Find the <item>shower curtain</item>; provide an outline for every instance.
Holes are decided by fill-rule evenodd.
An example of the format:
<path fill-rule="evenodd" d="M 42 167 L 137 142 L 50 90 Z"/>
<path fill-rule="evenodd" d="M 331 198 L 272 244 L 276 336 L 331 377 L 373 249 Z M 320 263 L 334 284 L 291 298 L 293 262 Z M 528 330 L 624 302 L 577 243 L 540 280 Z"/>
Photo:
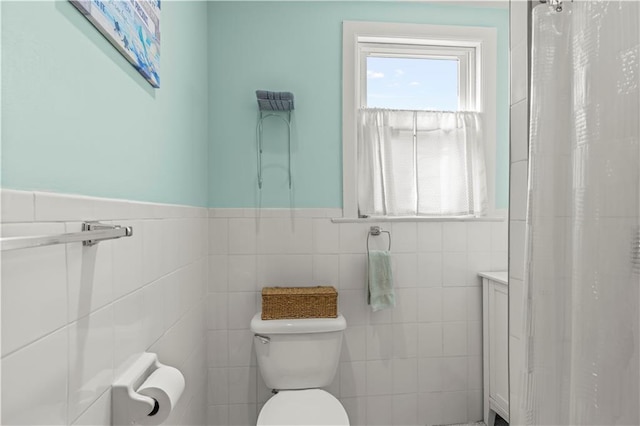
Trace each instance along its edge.
<path fill-rule="evenodd" d="M 541 5 L 534 8 L 533 33 L 530 156 L 524 303 L 524 346 L 525 362 L 521 406 L 511 409 L 520 410 L 524 423 L 531 425 L 640 425 L 639 294 L 640 279 L 633 247 L 637 246 L 640 204 L 640 90 L 640 4 L 634 1 L 577 1 L 565 1 L 560 12 L 555 6 Z"/>

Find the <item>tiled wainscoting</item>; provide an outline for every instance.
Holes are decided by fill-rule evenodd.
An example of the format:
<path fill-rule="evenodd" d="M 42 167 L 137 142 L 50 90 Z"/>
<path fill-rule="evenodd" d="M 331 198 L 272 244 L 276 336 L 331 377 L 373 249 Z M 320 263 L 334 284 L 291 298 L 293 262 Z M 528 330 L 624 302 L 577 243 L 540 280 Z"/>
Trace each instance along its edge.
<path fill-rule="evenodd" d="M 178 367 L 186 377 L 187 386 L 180 402 L 167 423 L 174 425 L 206 424 L 206 394 L 205 294 L 208 270 L 207 243 L 208 209 L 58 195 L 46 193 L 2 190 L 2 237 L 78 232 L 83 220 L 98 220 L 133 226 L 133 237 L 103 242 L 93 247 L 83 247 L 78 243 L 2 252 L 2 425 L 111 425 L 110 384 L 143 351 L 157 352 L 161 362 Z"/>
<path fill-rule="evenodd" d="M 507 222 L 400 222 L 378 224 L 391 232 L 393 263 L 398 302 L 397 308 L 372 314 L 366 304 L 366 237 L 370 223 L 333 223 L 330 218 L 342 215 L 339 209 L 266 210 L 207 209 L 20 191 L 2 190 L 2 237 L 78 231 L 82 220 L 96 220 L 134 226 L 134 236 L 83 247 L 77 243 L 2 253 L 2 424 L 111 425 L 109 384 L 143 351 L 157 352 L 162 362 L 180 368 L 187 378 L 187 391 L 167 424 L 251 425 L 270 394 L 258 372 L 248 322 L 260 308 L 260 289 L 267 285 L 335 285 L 339 291 L 339 308 L 348 321 L 339 372 L 328 390 L 341 399 L 354 425 L 425 425 L 473 422 L 482 418 L 481 291 L 477 271 L 507 269 Z M 386 236 L 372 237 L 372 248 L 386 246 Z"/>
<path fill-rule="evenodd" d="M 348 323 L 339 371 L 329 390 L 343 402 L 353 425 L 433 425 L 472 422 L 482 419 L 482 364 L 481 289 L 477 271 L 507 270 L 507 221 L 485 222 L 408 222 L 378 223 L 391 232 L 393 264 L 398 303 L 395 309 L 372 313 L 366 304 L 366 238 L 370 223 L 333 223 L 329 218 L 341 216 L 341 210 L 319 209 L 293 210 L 211 209 L 209 222 L 208 371 L 209 425 L 253 425 L 261 406 L 270 396 L 257 368 L 249 326 L 251 317 L 260 310 L 260 289 L 267 285 L 333 285 L 339 290 L 339 307 Z M 386 236 L 372 237 L 372 244 L 386 245 Z"/>

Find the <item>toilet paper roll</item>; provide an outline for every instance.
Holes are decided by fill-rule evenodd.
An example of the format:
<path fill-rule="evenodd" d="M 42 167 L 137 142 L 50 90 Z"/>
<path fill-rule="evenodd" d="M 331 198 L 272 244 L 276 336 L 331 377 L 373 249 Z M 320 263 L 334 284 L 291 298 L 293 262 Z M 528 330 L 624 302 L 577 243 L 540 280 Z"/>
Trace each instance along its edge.
<path fill-rule="evenodd" d="M 143 425 L 160 425 L 167 419 L 179 400 L 185 388 L 185 380 L 183 375 L 178 369 L 168 366 L 162 366 L 154 371 L 142 384 L 137 391 L 140 394 L 153 398 L 157 403 L 155 408 L 153 414 L 137 420 L 136 424 Z"/>

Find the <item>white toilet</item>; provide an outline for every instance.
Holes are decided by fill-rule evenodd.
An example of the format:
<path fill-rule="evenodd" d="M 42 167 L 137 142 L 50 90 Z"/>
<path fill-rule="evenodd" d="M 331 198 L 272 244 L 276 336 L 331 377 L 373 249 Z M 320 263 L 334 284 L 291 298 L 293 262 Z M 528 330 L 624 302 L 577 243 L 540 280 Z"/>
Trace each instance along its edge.
<path fill-rule="evenodd" d="M 257 426 L 276 425 L 332 425 L 349 426 L 349 420 L 345 409 L 335 397 L 320 388 L 327 386 L 332 382 L 338 365 L 341 350 L 343 331 L 346 327 L 346 322 L 342 314 L 335 318 L 268 320 L 261 320 L 261 312 L 253 317 L 251 324 L 259 368 L 266 385 L 279 392 L 266 402 L 259 414 L 257 422 Z"/>

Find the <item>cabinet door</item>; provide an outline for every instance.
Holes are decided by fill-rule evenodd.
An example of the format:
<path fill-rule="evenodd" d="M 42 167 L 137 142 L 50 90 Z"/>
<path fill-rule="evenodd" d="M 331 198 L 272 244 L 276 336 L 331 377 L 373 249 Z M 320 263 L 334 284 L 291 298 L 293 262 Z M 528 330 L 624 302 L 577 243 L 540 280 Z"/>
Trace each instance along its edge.
<path fill-rule="evenodd" d="M 489 326 L 490 334 L 489 338 L 490 364 L 490 396 L 497 405 L 507 413 L 509 412 L 508 353 L 508 299 L 507 286 L 492 281 L 489 286 Z"/>

